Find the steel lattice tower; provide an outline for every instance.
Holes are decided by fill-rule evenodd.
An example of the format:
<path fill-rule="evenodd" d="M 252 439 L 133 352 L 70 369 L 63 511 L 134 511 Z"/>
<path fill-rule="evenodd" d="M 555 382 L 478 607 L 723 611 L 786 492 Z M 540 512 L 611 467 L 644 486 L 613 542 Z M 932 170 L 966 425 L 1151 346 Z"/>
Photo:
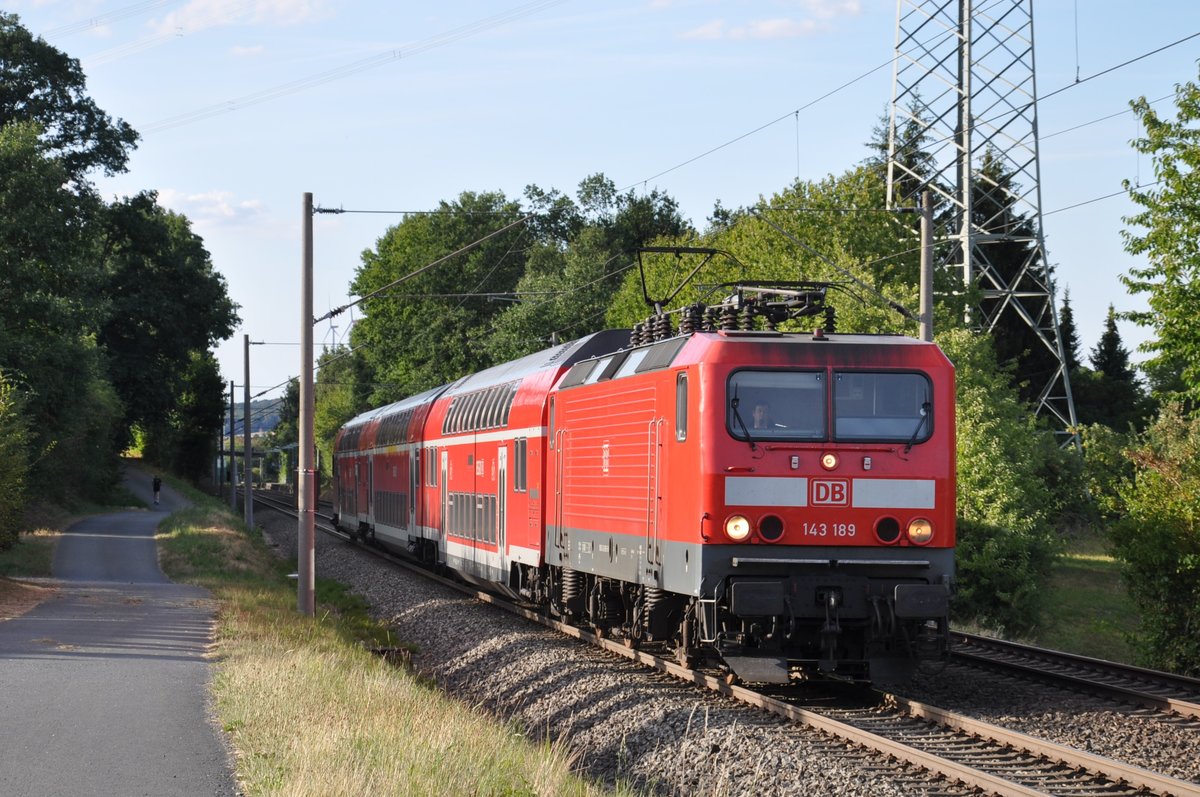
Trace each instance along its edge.
<path fill-rule="evenodd" d="M 914 205 L 921 191 L 928 188 L 934 197 L 940 267 L 960 269 L 964 288 L 977 287 L 980 299 L 969 315 L 975 327 L 993 332 L 1002 320 L 1010 330 L 1018 317 L 1031 332 L 1025 348 L 1036 349 L 1047 366 L 1041 373 L 1018 373 L 1037 390 L 1036 411 L 1049 413 L 1057 430 L 1072 439 L 1076 420 L 1043 235 L 1037 131 L 1037 107 L 1032 0 L 898 0 L 893 90 L 889 128 L 888 205 Z"/>

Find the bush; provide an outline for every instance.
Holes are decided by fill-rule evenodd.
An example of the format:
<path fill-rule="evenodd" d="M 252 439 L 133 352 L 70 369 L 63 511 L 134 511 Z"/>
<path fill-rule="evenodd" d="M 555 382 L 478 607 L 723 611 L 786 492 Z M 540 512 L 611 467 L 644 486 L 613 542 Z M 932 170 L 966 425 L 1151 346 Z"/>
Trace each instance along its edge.
<path fill-rule="evenodd" d="M 1050 536 L 1026 534 L 986 523 L 960 518 L 958 522 L 957 585 L 953 608 L 956 619 L 968 619 L 980 625 L 1002 631 L 1009 635 L 1029 632 L 1039 625 L 1044 605 L 1042 584 L 1056 557 L 1056 545 Z"/>
<path fill-rule="evenodd" d="M 1133 479 L 1135 471 L 1133 464 L 1125 452 L 1137 439 L 1131 434 L 1118 432 L 1102 424 L 1081 426 L 1078 430 L 1083 449 L 1083 477 L 1086 488 L 1102 519 L 1108 523 L 1126 513 L 1122 492 Z"/>
<path fill-rule="evenodd" d="M 21 515 L 25 502 L 26 495 L 25 491 L 28 469 L 27 428 L 18 397 L 11 385 L 0 372 L 0 550 L 6 550 L 16 543 L 19 535 Z"/>
<path fill-rule="evenodd" d="M 1181 404 L 1167 405 L 1156 422 L 1138 438 L 1138 446 L 1127 452 L 1137 471 L 1133 478 L 1122 483 L 1119 494 L 1127 510 L 1126 516 L 1115 523 L 1110 534 L 1116 555 L 1126 565 L 1124 574 L 1131 596 L 1141 611 L 1142 623 L 1134 643 L 1148 665 L 1194 676 L 1200 675 L 1200 417 L 1185 417 Z"/>
<path fill-rule="evenodd" d="M 956 391 L 958 510 L 957 593 L 951 610 L 956 620 L 972 620 L 1005 632 L 1028 631 L 1040 625 L 1042 604 L 1040 587 L 1050 571 L 1058 545 L 1055 527 L 1069 501 L 1064 498 L 1072 470 L 1055 443 L 1053 433 L 1039 426 L 1032 412 L 1019 398 L 1008 373 L 997 364 L 989 337 L 961 329 L 941 333 L 937 340 L 956 367 Z M 1058 493 L 1047 484 L 1050 475 L 1060 487 Z"/>

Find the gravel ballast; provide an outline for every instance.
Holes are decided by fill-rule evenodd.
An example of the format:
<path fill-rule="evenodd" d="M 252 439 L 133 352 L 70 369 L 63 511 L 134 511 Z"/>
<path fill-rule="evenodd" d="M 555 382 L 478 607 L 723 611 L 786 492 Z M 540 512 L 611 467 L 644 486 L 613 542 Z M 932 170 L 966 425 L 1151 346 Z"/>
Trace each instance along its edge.
<path fill-rule="evenodd" d="M 399 639 L 417 646 L 412 665 L 455 697 L 517 723 L 535 738 L 561 739 L 577 755 L 580 772 L 606 783 L 622 781 L 666 795 L 899 795 L 955 793 L 949 784 L 932 782 L 915 770 L 899 771 L 893 761 L 648 670 L 464 596 L 444 586 L 378 560 L 354 546 L 317 533 L 317 576 L 342 582 L 365 599 L 376 616 L 392 624 Z M 1091 710 L 1079 699 L 1029 683 L 1026 695 L 1006 684 L 1001 691 L 983 681 L 987 676 L 947 670 L 904 694 L 1049 739 L 1187 779 L 1200 779 L 1200 734 L 1194 725 L 1168 723 L 1133 711 Z M 265 511 L 256 518 L 268 539 L 284 557 L 295 557 L 296 520 Z"/>

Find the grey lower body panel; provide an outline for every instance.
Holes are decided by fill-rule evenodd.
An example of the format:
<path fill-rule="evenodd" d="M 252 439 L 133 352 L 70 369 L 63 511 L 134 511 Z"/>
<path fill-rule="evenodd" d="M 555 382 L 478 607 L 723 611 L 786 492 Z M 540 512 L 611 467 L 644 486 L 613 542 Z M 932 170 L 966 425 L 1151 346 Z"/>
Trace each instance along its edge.
<path fill-rule="evenodd" d="M 602 577 L 651 586 L 694 597 L 715 597 L 727 584 L 746 584 L 739 591 L 749 614 L 772 614 L 765 609 L 779 606 L 784 598 L 799 591 L 814 591 L 826 587 L 850 589 L 868 579 L 907 585 L 899 601 L 913 616 L 943 607 L 936 595 L 946 596 L 954 575 L 954 549 L 887 546 L 825 546 L 725 545 L 658 541 L 642 536 L 613 534 L 579 529 L 548 529 L 547 560 L 551 565 L 563 566 Z M 915 589 L 923 584 L 945 586 L 931 593 Z M 749 587 L 758 583 L 775 585 L 759 590 Z M 813 617 L 824 612 L 813 606 Z"/>

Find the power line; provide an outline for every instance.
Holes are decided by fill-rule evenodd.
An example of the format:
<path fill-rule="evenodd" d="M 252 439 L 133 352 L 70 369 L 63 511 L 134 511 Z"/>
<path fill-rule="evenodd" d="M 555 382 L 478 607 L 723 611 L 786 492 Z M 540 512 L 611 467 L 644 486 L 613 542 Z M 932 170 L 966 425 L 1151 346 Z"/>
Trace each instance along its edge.
<path fill-rule="evenodd" d="M 450 208 L 431 210 L 394 210 L 326 208 L 317 206 L 313 208 L 313 213 L 328 214 L 369 214 L 392 215 L 504 215 L 512 212 L 508 210 L 474 210 L 454 208 Z"/>
<path fill-rule="evenodd" d="M 182 4 L 183 0 L 146 0 L 148 1 L 130 5 L 102 14 L 94 16 L 44 31 L 40 35 L 46 39 L 70 35 L 92 29 L 103 27 L 113 22 L 140 15 L 146 12 L 165 6 L 173 6 Z"/>
<path fill-rule="evenodd" d="M 516 226 L 523 224 L 537 214 L 531 213 L 470 243 L 463 247 L 393 281 L 370 293 L 365 295 L 354 301 L 342 306 L 335 308 L 324 315 L 314 320 L 314 324 L 335 316 L 351 308 L 431 269 L 457 256 L 473 249 L 490 239 Z"/>
<path fill-rule="evenodd" d="M 328 70 L 320 72 L 220 103 L 170 117 L 139 127 L 143 133 L 156 132 L 188 124 L 218 115 L 243 109 L 350 76 L 435 49 L 504 25 L 562 3 L 567 0 L 534 0 L 534 1 L 427 38 L 403 48 L 395 48 Z"/>
<path fill-rule="evenodd" d="M 1200 37 L 1200 30 L 1180 39 L 1135 57 L 1082 79 L 1077 78 L 1075 82 L 1062 87 L 1040 98 L 1044 100 L 1089 81 L 1107 74 L 1174 47 L 1195 38 Z"/>
<path fill-rule="evenodd" d="M 732 145 L 793 116 L 797 118 L 800 111 L 806 110 L 811 107 L 868 77 L 883 68 L 889 66 L 894 62 L 895 58 L 891 58 L 857 77 L 795 109 L 788 112 L 775 119 L 764 124 L 658 173 L 637 181 L 621 189 L 621 193 L 670 173 Z"/>

